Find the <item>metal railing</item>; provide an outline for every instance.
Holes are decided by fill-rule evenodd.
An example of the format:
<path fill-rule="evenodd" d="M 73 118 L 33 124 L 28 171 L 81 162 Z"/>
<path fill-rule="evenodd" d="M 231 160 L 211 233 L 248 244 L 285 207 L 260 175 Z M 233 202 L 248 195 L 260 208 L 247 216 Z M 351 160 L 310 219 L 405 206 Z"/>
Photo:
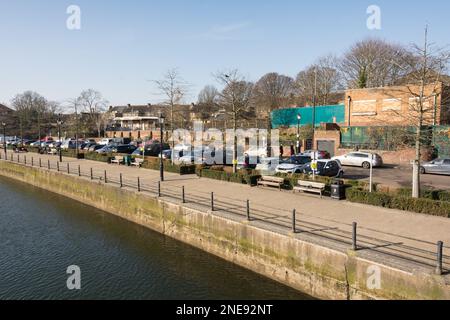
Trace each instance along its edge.
<path fill-rule="evenodd" d="M 139 176 L 133 179 L 120 173 L 114 175 L 103 169 L 99 170 L 92 168 L 82 168 L 80 164 L 67 163 L 63 164 L 56 160 L 36 158 L 25 154 L 11 154 L 5 158 L 5 154 L 0 152 L 0 159 L 38 168 L 86 178 L 108 184 L 115 185 L 120 188 L 128 188 L 139 192 L 152 194 L 160 198 L 164 197 L 178 201 L 184 205 L 193 203 L 212 214 L 219 212 L 226 213 L 240 219 L 244 219 L 250 222 L 261 222 L 268 226 L 273 226 L 297 234 L 306 234 L 342 244 L 355 251 L 368 250 L 417 264 L 427 268 L 435 268 L 435 272 L 440 275 L 448 273 L 450 269 L 450 256 L 443 254 L 443 248 L 449 249 L 441 240 L 436 244 L 395 234 L 391 234 L 373 229 L 361 227 L 355 222 L 348 224 L 322 218 L 321 220 L 345 225 L 350 231 L 345 230 L 320 223 L 309 222 L 302 218 L 314 218 L 295 209 L 284 214 L 278 215 L 272 213 L 281 209 L 268 206 L 261 208 L 253 207 L 250 200 L 243 201 L 224 196 L 219 196 L 214 192 L 197 191 L 188 193 L 185 186 L 172 186 L 166 187 L 159 181 L 148 181 Z M 368 235 L 357 233 L 362 230 L 400 238 L 425 245 L 431 249 L 423 249 L 401 243 L 394 243 Z"/>

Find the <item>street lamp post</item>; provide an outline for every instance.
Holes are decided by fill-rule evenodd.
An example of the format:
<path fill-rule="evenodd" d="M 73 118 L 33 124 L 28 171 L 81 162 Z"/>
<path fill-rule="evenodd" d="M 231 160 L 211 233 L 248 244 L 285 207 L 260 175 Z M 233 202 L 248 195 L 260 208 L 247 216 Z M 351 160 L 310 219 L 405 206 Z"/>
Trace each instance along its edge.
<path fill-rule="evenodd" d="M 57 122 L 58 126 L 58 139 L 59 143 L 58 150 L 59 158 L 59 162 L 62 162 L 62 158 L 61 137 L 61 127 L 62 123 L 61 114 L 60 115 L 59 113 Z"/>
<path fill-rule="evenodd" d="M 3 145 L 4 149 L 5 159 L 7 158 L 7 153 L 6 136 L 6 123 L 4 122 L 2 122 L 3 132 Z"/>
<path fill-rule="evenodd" d="M 300 126 L 301 116 L 299 113 L 297 116 L 297 121 L 298 119 L 297 124 L 297 153 L 300 153 Z"/>
<path fill-rule="evenodd" d="M 163 133 L 164 121 L 165 119 L 162 113 L 161 112 L 159 116 L 160 132 L 160 181 L 163 182 L 164 180 L 164 172 L 163 153 Z"/>

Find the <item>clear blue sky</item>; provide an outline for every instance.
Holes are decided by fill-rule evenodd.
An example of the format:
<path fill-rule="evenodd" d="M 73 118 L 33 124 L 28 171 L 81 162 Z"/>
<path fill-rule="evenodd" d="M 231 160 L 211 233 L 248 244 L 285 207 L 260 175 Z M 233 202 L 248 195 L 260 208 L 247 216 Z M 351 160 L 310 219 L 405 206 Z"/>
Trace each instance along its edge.
<path fill-rule="evenodd" d="M 33 89 L 51 100 L 62 101 L 75 97 L 84 89 L 93 88 L 101 91 L 111 104 L 142 103 L 161 101 L 151 81 L 160 78 L 166 69 L 178 67 L 185 80 L 191 84 L 188 102 L 194 101 L 199 90 L 206 84 L 215 84 L 212 73 L 236 67 L 251 80 L 256 80 L 265 73 L 274 71 L 293 76 L 319 56 L 330 53 L 340 54 L 354 42 L 372 36 L 405 44 L 422 41 L 424 24 L 429 23 L 431 40 L 442 46 L 450 44 L 450 2 L 446 0 L 389 0 L 318 0 L 312 1 L 290 0 L 123 0 L 28 0 L 0 0 L 0 33 L 1 45 L 0 74 L 0 102 L 9 103 L 14 94 Z M 82 9 L 81 31 L 69 31 L 66 27 L 66 8 L 73 3 Z M 366 28 L 367 7 L 373 4 L 380 6 L 382 17 L 382 31 L 372 31 Z"/>

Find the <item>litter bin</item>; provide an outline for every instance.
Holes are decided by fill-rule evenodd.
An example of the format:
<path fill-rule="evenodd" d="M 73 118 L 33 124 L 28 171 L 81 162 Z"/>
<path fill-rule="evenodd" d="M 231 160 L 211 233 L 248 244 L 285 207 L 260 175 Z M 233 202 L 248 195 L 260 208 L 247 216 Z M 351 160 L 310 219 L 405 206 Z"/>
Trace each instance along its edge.
<path fill-rule="evenodd" d="M 344 181 L 340 180 L 334 180 L 331 185 L 331 198 L 334 199 L 339 200 L 343 200 L 346 198 L 345 193 L 345 188 Z"/>

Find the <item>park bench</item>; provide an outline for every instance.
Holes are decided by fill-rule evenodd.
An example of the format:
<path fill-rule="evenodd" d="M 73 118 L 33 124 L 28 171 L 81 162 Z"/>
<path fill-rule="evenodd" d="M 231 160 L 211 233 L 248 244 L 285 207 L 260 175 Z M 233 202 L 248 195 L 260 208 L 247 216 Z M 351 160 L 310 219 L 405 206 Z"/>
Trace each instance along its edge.
<path fill-rule="evenodd" d="M 119 165 L 123 163 L 124 159 L 124 157 L 122 156 L 115 156 L 115 157 L 111 159 L 111 164 L 117 164 Z"/>
<path fill-rule="evenodd" d="M 135 158 L 133 163 L 132 161 L 131 164 L 132 166 L 141 167 L 144 162 L 144 160 L 140 158 Z"/>
<path fill-rule="evenodd" d="M 257 186 L 261 186 L 259 185 L 266 186 L 275 187 L 279 188 L 280 191 L 281 189 L 281 188 L 284 183 L 284 178 L 269 176 L 263 176 L 257 180 Z"/>
<path fill-rule="evenodd" d="M 321 183 L 309 181 L 298 180 L 298 184 L 294 188 L 294 194 L 296 190 L 297 191 L 309 192 L 321 194 L 320 195 L 322 199 L 323 192 L 325 191 L 325 186 L 327 186 L 323 183 Z"/>

